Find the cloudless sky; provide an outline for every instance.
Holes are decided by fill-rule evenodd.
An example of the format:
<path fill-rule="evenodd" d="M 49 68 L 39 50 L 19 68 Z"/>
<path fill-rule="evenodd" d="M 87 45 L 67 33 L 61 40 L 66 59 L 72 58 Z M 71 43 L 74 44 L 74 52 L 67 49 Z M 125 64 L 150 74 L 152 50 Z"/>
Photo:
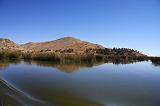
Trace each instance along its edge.
<path fill-rule="evenodd" d="M 0 0 L 0 38 L 7 38 L 16 42 L 20 44 L 31 41 L 35 42 L 53 40 L 66 36 L 70 36 L 78 38 L 87 41 L 100 44 L 107 47 L 121 47 L 137 49 L 138 50 L 149 55 L 155 55 L 160 56 L 160 0 Z"/>

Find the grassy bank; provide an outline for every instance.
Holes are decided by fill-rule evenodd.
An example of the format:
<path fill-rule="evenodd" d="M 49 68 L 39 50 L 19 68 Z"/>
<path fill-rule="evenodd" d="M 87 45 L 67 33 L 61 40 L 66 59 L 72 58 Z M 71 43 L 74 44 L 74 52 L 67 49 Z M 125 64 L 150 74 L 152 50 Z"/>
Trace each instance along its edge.
<path fill-rule="evenodd" d="M 97 56 L 92 55 L 94 54 L 88 54 L 82 55 L 70 54 L 56 53 L 34 53 L 29 56 L 31 56 L 30 58 L 34 60 L 41 60 L 54 61 L 59 62 L 57 61 L 65 62 L 69 62 L 73 61 L 78 63 L 79 62 L 90 62 L 97 61 L 101 61 L 104 59 Z"/>
<path fill-rule="evenodd" d="M 0 59 L 17 59 L 34 60 L 47 61 L 64 62 L 71 62 L 78 63 L 82 62 L 91 63 L 101 61 L 108 62 L 112 62 L 116 64 L 123 63 L 130 63 L 140 61 L 150 60 L 158 63 L 160 60 L 160 58 L 156 57 L 145 57 L 147 56 L 141 57 L 131 56 L 109 55 L 95 55 L 92 53 L 87 53 L 82 55 L 74 54 L 57 53 L 55 52 L 37 52 L 31 53 L 29 52 L 23 53 L 19 51 L 9 51 L 5 50 L 7 51 L 0 51 Z"/>
<path fill-rule="evenodd" d="M 73 61 L 78 63 L 79 62 L 88 62 L 101 61 L 105 58 L 101 56 L 96 56 L 92 54 L 88 54 L 90 53 L 83 55 L 70 54 L 58 53 L 45 52 L 41 53 L 43 52 L 29 53 L 30 52 L 26 53 L 23 53 L 19 51 L 9 51 L 5 50 L 7 51 L 0 51 L 0 58 L 1 60 L 6 59 L 18 59 L 33 60 L 48 61 L 54 61 L 58 62 L 59 61 L 64 62 L 68 61 L 66 62 L 71 62 Z"/>
<path fill-rule="evenodd" d="M 0 51 L 0 59 L 20 59 L 22 57 L 22 53 L 19 51 L 11 51 L 5 50 L 7 51 Z"/>

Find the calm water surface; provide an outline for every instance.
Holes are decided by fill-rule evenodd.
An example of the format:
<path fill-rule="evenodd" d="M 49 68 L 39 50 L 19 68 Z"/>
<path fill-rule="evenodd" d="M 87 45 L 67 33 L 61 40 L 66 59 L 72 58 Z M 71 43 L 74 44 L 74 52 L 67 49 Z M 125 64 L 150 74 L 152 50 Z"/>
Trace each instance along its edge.
<path fill-rule="evenodd" d="M 13 61 L 11 62 L 7 61 L 0 61 L 0 105 L 3 106 L 160 106 L 160 65 L 155 65 L 150 62 L 139 62 L 132 64 L 122 64 L 116 65 L 112 63 L 103 63 L 87 64 L 83 63 L 79 64 L 66 64 L 47 62 L 37 62 L 33 61 L 27 62 L 21 61 L 17 62 Z"/>

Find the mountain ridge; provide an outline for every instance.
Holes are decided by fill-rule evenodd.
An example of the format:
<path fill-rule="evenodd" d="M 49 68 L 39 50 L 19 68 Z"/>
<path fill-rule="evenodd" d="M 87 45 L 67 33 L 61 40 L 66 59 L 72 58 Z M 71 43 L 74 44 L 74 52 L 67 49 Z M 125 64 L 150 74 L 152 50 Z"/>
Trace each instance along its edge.
<path fill-rule="evenodd" d="M 39 51 L 46 50 L 46 49 L 51 51 L 58 50 L 73 49 L 74 51 L 83 52 L 87 49 L 90 48 L 95 49 L 99 49 L 106 48 L 101 45 L 96 44 L 85 41 L 83 41 L 79 39 L 72 37 L 64 37 L 62 38 L 56 39 L 56 40 L 41 42 L 32 42 L 21 45 L 24 49 L 32 51 Z"/>
<path fill-rule="evenodd" d="M 12 41 L 8 39 L 4 39 L 0 38 L 0 51 L 6 50 L 11 51 L 20 51 L 23 53 L 32 53 L 30 54 L 37 53 L 53 53 L 58 52 L 56 53 L 71 54 L 78 54 L 82 55 L 87 54 L 102 55 L 106 57 L 106 56 L 117 57 L 117 56 L 124 57 L 133 57 L 148 56 L 144 54 L 139 52 L 139 51 L 127 48 L 116 48 L 110 49 L 112 48 L 107 48 L 101 45 L 92 43 L 85 41 L 83 41 L 79 39 L 72 37 L 64 37 L 62 38 L 61 38 L 54 40 L 42 42 L 30 42 L 23 44 L 19 45 Z"/>

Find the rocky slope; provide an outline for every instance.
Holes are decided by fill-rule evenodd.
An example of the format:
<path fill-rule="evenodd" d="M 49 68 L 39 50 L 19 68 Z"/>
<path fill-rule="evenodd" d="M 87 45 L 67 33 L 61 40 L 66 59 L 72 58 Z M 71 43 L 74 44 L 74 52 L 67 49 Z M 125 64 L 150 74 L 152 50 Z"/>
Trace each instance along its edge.
<path fill-rule="evenodd" d="M 19 45 L 8 39 L 6 39 L 0 38 L 0 51 L 4 50 L 8 50 L 15 51 L 16 50 L 23 51 L 23 47 L 22 47 Z"/>

